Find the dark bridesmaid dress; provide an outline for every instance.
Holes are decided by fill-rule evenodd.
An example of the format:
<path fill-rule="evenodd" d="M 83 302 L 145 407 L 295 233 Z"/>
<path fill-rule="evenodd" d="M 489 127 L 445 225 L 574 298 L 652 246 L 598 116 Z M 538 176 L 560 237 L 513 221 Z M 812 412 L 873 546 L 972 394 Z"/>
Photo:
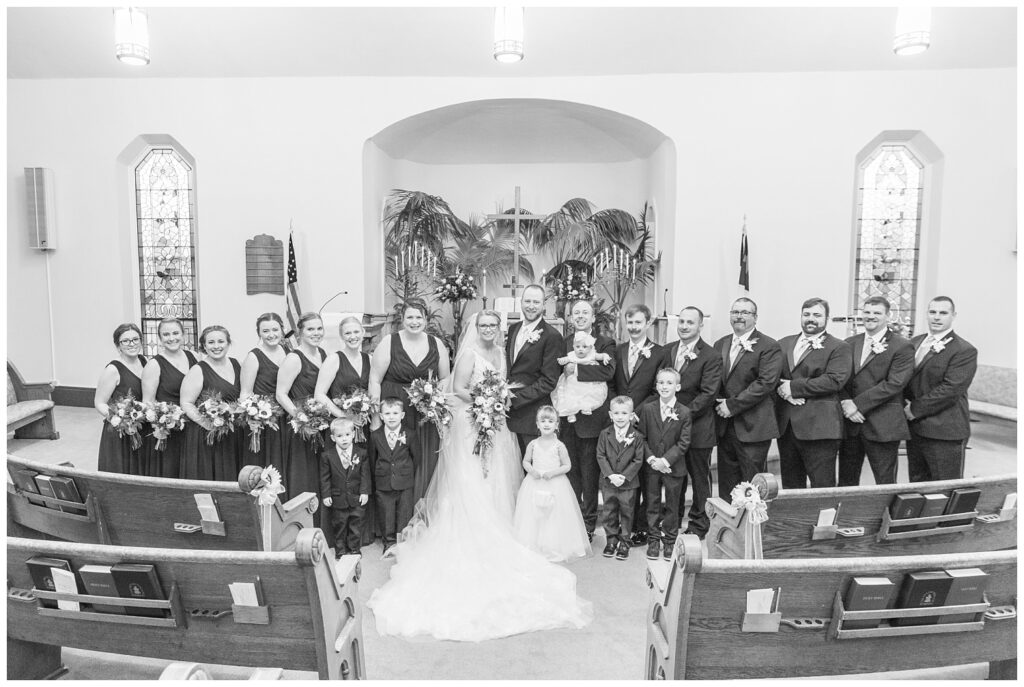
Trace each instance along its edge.
<path fill-rule="evenodd" d="M 439 376 L 439 351 L 435 336 L 428 336 L 429 344 L 428 353 L 418 365 L 414 365 L 403 346 L 401 337 L 397 333 L 391 336 L 390 364 L 381 382 L 381 398 L 396 397 L 403 401 L 405 416 L 403 423 L 409 441 L 417 441 L 420 448 L 420 463 L 415 466 L 414 489 L 414 502 L 418 501 L 425 493 L 437 464 L 440 441 L 438 432 L 434 424 L 428 421 L 420 425 L 421 414 L 413 407 L 405 390 L 414 379 L 426 379 L 431 372 L 435 381 Z"/>
<path fill-rule="evenodd" d="M 368 390 L 369 382 L 370 358 L 367 353 L 361 351 L 361 369 L 358 374 L 343 351 L 338 351 L 339 364 L 338 371 L 328 390 L 328 396 L 333 400 L 349 392 L 354 388 L 358 388 L 364 391 Z M 371 492 L 368 507 L 364 508 L 361 537 L 361 544 L 366 545 L 372 544 L 378 534 L 375 513 L 375 508 L 371 507 L 375 500 Z M 365 450 L 369 431 L 369 426 L 363 428 L 364 440 L 355 444 Z"/>
<path fill-rule="evenodd" d="M 281 428 L 286 422 L 286 415 L 281 411 L 277 418 L 278 429 L 264 428 L 260 438 L 260 450 L 254 453 L 250 447 L 250 430 L 246 426 L 241 427 L 243 446 L 243 465 L 255 465 L 260 467 L 275 466 L 284 476 L 284 466 Z M 251 349 L 258 362 L 258 368 L 253 388 L 253 394 L 266 396 L 275 401 L 276 387 L 279 366 L 267 357 L 265 353 L 258 348 Z"/>
<path fill-rule="evenodd" d="M 317 444 L 313 441 L 307 441 L 293 431 L 286 415 L 282 423 L 283 466 L 281 471 L 283 482 L 286 492 L 281 495 L 281 500 L 285 501 L 304 492 L 311 492 L 319 496 L 319 459 L 326 443 Z M 289 398 L 297 407 L 314 394 L 319 368 L 300 351 L 295 351 L 301 361 L 301 368 L 288 393 Z M 326 353 L 318 347 L 317 351 L 321 364 L 326 357 Z M 319 518 L 320 508 L 314 515 L 314 526 L 319 527 Z M 330 441 L 329 430 L 321 433 L 325 443 Z"/>
<path fill-rule="evenodd" d="M 207 442 L 207 430 L 197 423 L 187 421 L 184 440 L 185 449 L 181 462 L 180 477 L 184 479 L 225 481 L 236 482 L 242 465 L 241 445 L 244 440 L 243 432 L 237 429 L 223 436 L 211 446 Z M 234 374 L 233 384 L 224 379 L 204 361 L 198 362 L 203 374 L 203 389 L 196 401 L 197 405 L 213 392 L 219 392 L 222 400 L 228 402 L 237 401 L 240 393 L 240 364 L 235 358 L 229 358 Z"/>
<path fill-rule="evenodd" d="M 150 428 L 143 445 L 142 474 L 155 477 L 178 478 L 180 473 L 180 462 L 184 447 L 184 429 L 170 432 L 162 450 L 156 450 L 157 439 Z M 172 363 L 160 354 L 154 357 L 161 369 L 155 397 L 156 402 L 167 402 L 180 405 L 180 387 L 185 375 Z M 185 352 L 189 368 L 197 364 L 197 359 L 190 350 Z"/>
<path fill-rule="evenodd" d="M 104 419 L 101 435 L 98 457 L 98 470 L 126 474 L 142 474 L 142 448 L 132 449 L 130 436 L 120 437 L 115 429 Z M 113 360 L 108 364 L 114 366 L 119 374 L 119 379 L 107 404 L 112 405 L 129 394 L 139 402 L 142 398 L 142 379 L 118 360 Z M 144 367 L 146 363 L 145 357 L 140 355 L 139 359 Z M 146 431 L 143 424 L 142 432 Z"/>

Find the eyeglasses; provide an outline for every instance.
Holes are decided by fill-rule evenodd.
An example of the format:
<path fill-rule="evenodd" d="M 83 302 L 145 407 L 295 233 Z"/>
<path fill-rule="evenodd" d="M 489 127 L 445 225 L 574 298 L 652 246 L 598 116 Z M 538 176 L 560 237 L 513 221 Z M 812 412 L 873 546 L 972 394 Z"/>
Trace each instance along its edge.
<path fill-rule="evenodd" d="M 127 345 L 125 346 L 136 345 L 141 343 L 141 339 L 137 337 L 133 337 L 135 338 L 123 339 L 119 340 L 119 345 Z"/>
<path fill-rule="evenodd" d="M 477 325 L 478 329 L 496 329 L 500 326 L 497 324 L 479 324 Z"/>
<path fill-rule="evenodd" d="M 753 311 L 745 310 L 733 310 L 728 313 L 733 316 L 749 316 L 757 314 Z"/>

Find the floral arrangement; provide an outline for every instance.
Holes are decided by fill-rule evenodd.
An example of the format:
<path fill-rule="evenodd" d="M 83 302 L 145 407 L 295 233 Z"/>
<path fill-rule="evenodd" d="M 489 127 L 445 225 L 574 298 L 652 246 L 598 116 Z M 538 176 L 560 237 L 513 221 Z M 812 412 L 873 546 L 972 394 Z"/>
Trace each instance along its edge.
<path fill-rule="evenodd" d="M 355 441 L 360 442 L 366 441 L 363 429 L 369 422 L 370 414 L 377 411 L 377 405 L 372 400 L 367 391 L 357 387 L 353 388 L 341 396 L 332 400 L 335 405 L 352 420 L 355 426 Z"/>
<path fill-rule="evenodd" d="M 434 290 L 434 296 L 442 302 L 455 302 L 475 299 L 477 295 L 477 288 L 474 282 L 474 277 L 462 272 L 461 268 L 457 268 L 455 273 L 443 278 L 440 285 Z"/>
<path fill-rule="evenodd" d="M 309 397 L 296 406 L 296 413 L 289 421 L 293 431 L 304 440 L 312 443 L 316 447 L 323 447 L 322 431 L 330 426 L 331 416 L 326 405 Z"/>
<path fill-rule="evenodd" d="M 479 381 L 473 384 L 469 390 L 471 401 L 466 411 L 476 430 L 476 436 L 473 449 L 474 455 L 480 455 L 484 477 L 488 474 L 487 453 L 492 446 L 495 434 L 505 425 L 507 413 L 513 397 L 512 388 L 495 370 L 486 370 Z"/>
<path fill-rule="evenodd" d="M 739 482 L 730 493 L 731 505 L 742 510 L 746 510 L 750 515 L 750 520 L 754 525 L 768 521 L 767 509 L 766 505 L 762 498 L 759 490 L 751 482 Z"/>
<path fill-rule="evenodd" d="M 275 466 L 268 466 L 263 468 L 257 486 L 248 493 L 256 498 L 258 504 L 264 506 L 271 506 L 277 501 L 278 495 L 285 491 L 280 473 Z"/>
<path fill-rule="evenodd" d="M 186 416 L 183 410 L 179 405 L 168 402 L 154 402 L 146 404 L 145 417 L 153 429 L 152 435 L 156 438 L 155 450 L 162 451 L 166 446 L 166 441 L 172 432 L 184 429 Z"/>
<path fill-rule="evenodd" d="M 235 416 L 238 412 L 236 404 L 224 401 L 220 392 L 204 392 L 197 404 L 197 408 L 201 416 L 211 424 L 211 428 L 207 430 L 206 443 L 211 446 L 230 432 L 234 431 L 235 425 Z"/>
<path fill-rule="evenodd" d="M 405 390 L 415 408 L 422 416 L 420 423 L 422 424 L 429 420 L 435 424 L 442 437 L 453 418 L 446 394 L 442 393 L 438 384 L 431 372 L 427 379 L 415 379 Z"/>
<path fill-rule="evenodd" d="M 278 429 L 277 419 L 281 413 L 281 408 L 271 396 L 254 394 L 247 397 L 238 403 L 238 424 L 248 426 L 250 433 L 249 445 L 252 452 L 256 453 L 260 451 L 261 443 L 261 436 L 265 428 Z"/>
<path fill-rule="evenodd" d="M 570 267 L 565 278 L 556 280 L 553 287 L 556 300 L 561 301 L 590 300 L 593 298 L 593 292 L 591 284 L 586 279 L 585 273 L 581 271 L 573 272 Z"/>
<path fill-rule="evenodd" d="M 141 401 L 137 401 L 129 391 L 127 395 L 108 405 L 108 411 L 106 420 L 110 428 L 117 433 L 120 438 L 129 437 L 132 450 L 140 448 L 143 439 L 140 432 L 142 424 L 145 419 L 146 407 Z"/>

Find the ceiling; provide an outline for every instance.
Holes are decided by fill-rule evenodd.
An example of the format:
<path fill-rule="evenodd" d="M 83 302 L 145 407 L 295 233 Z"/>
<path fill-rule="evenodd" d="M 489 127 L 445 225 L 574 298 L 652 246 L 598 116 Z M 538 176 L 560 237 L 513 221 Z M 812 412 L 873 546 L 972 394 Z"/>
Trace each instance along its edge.
<path fill-rule="evenodd" d="M 934 8 L 932 19 L 932 47 L 922 55 L 899 58 L 890 50 L 896 8 L 656 7 L 652 8 L 528 7 L 525 14 L 525 60 L 506 66 L 491 59 L 493 14 L 492 7 L 396 8 L 319 7 L 309 8 L 183 8 L 149 7 L 152 63 L 142 68 L 120 64 L 113 56 L 113 23 L 111 7 L 7 8 L 8 77 L 20 79 L 69 78 L 405 76 L 528 77 L 664 73 L 901 70 L 1014 67 L 1016 63 L 1016 7 Z"/>

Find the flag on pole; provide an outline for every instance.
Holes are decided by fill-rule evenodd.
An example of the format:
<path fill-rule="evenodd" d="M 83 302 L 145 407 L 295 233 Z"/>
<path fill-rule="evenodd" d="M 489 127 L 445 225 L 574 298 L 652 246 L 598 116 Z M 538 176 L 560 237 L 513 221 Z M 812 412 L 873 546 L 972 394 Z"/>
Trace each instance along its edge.
<path fill-rule="evenodd" d="M 739 261 L 740 265 L 739 279 L 738 283 L 747 291 L 749 291 L 749 262 L 748 247 L 746 225 L 746 215 L 744 217 L 741 240 L 740 253 L 740 257 Z"/>
<path fill-rule="evenodd" d="M 297 282 L 297 268 L 292 233 L 290 228 L 288 253 L 287 274 L 286 303 L 286 310 L 287 318 L 290 330 L 285 336 L 286 339 L 292 337 L 295 333 L 296 324 L 302 313 L 301 307 L 299 303 L 296 286 Z"/>

